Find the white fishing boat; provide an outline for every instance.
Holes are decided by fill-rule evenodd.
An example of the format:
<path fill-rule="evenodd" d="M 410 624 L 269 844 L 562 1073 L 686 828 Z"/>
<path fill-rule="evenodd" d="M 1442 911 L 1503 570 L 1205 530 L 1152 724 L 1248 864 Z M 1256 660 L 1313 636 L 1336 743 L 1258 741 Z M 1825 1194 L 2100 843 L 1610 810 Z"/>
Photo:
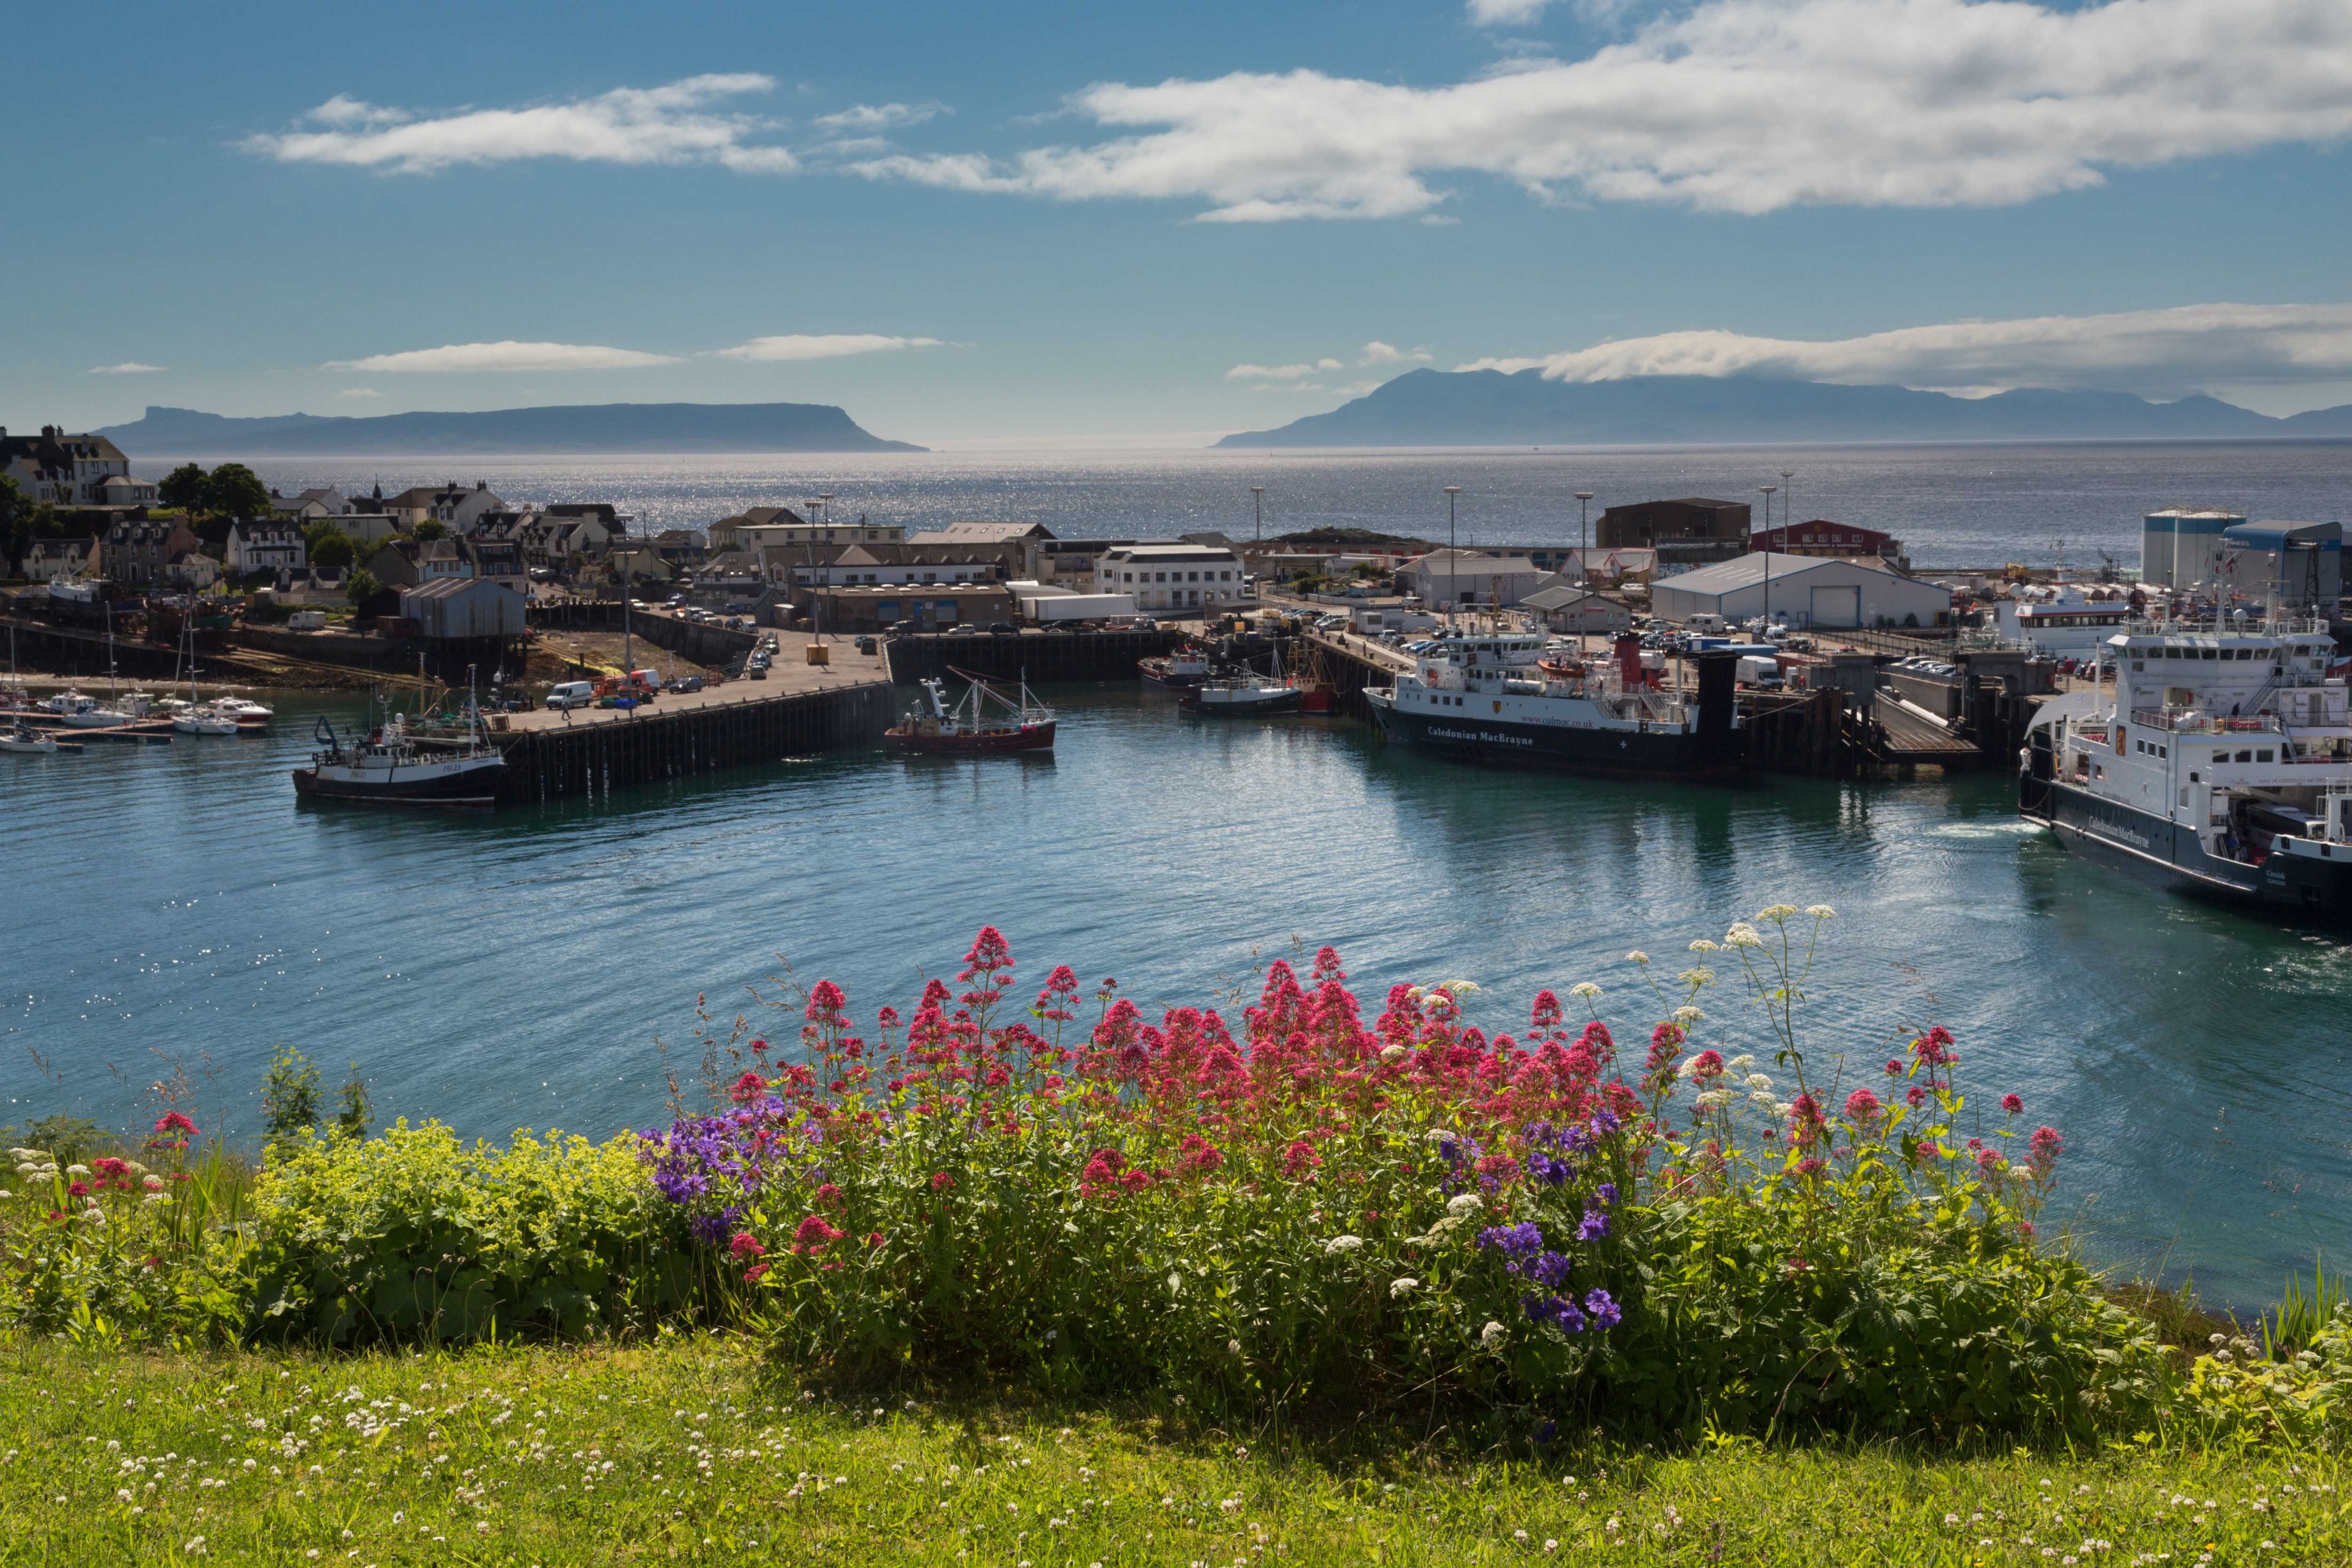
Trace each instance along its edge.
<path fill-rule="evenodd" d="M 309 768 L 293 770 L 292 780 L 299 796 L 371 805 L 431 807 L 493 807 L 506 763 L 502 752 L 487 740 L 478 705 L 469 696 L 459 733 L 418 734 L 409 730 L 402 714 L 394 713 L 365 739 L 341 736 L 323 715 L 313 732 L 318 744 Z"/>
<path fill-rule="evenodd" d="M 1202 679 L 1198 684 L 1180 693 L 1179 706 L 1210 716 L 1242 717 L 1297 711 L 1304 694 L 1295 680 L 1284 673 L 1278 647 L 1274 651 L 1270 674 L 1245 668 L 1238 674 Z"/>

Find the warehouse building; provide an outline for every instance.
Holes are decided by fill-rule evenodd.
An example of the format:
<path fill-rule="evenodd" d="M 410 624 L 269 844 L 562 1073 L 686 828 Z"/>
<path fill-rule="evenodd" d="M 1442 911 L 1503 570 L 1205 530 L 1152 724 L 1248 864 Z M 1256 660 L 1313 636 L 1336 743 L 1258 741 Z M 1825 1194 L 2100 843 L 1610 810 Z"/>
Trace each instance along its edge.
<path fill-rule="evenodd" d="M 1895 574 L 1864 561 L 1759 553 L 1746 555 L 1654 583 L 1651 604 L 1656 616 L 1678 624 L 1705 612 L 1738 623 L 1762 616 L 1787 626 L 1829 630 L 1882 626 L 1928 627 L 1950 624 L 1951 595 L 1948 589 Z"/>

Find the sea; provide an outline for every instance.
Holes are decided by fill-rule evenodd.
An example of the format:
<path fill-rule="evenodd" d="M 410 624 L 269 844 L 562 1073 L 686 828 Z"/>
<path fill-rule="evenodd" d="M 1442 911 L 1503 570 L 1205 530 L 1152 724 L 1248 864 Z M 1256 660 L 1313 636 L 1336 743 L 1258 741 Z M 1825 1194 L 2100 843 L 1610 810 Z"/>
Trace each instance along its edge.
<path fill-rule="evenodd" d="M 581 802 L 466 816 L 385 815 L 297 803 L 289 778 L 318 719 L 361 719 L 355 697 L 282 692 L 268 735 L 0 760 L 0 804 L 16 829 L 0 1034 L 0 1123 L 68 1112 L 126 1130 L 154 1115 L 156 1083 L 184 1079 L 207 1134 L 253 1140 L 265 1066 L 281 1046 L 306 1052 L 332 1086 L 362 1076 L 380 1120 L 443 1121 L 470 1138 L 557 1128 L 597 1138 L 666 1121 L 674 1091 L 694 1100 L 705 1049 L 735 1031 L 792 1037 L 796 986 L 833 978 L 864 1018 L 953 973 L 981 925 L 1001 926 L 1032 982 L 1062 962 L 1150 1007 L 1244 1005 L 1269 963 L 1334 944 L 1370 1014 L 1394 982 L 1472 981 L 1471 1017 L 1490 1032 L 1523 1029 L 1535 991 L 1594 982 L 1600 1015 L 1629 1043 L 1682 996 L 1690 945 L 1773 903 L 1832 906 L 1835 919 L 1798 928 L 1798 1044 L 1817 1078 L 1878 1086 L 1885 1060 L 1932 1021 L 1958 1037 L 1968 1132 L 1998 1139 L 2005 1091 L 2065 1140 L 2048 1218 L 2103 1265 L 2249 1305 L 2274 1299 L 2284 1275 L 2352 1245 L 2352 944 L 2336 935 L 2148 892 L 2022 828 L 2003 773 L 1856 784 L 1766 778 L 1740 787 L 1630 785 L 1465 769 L 1394 750 L 1349 720 L 1201 721 L 1128 682 L 1045 689 L 1065 723 L 1052 756 L 940 763 L 837 752 Z M 1921 562 L 1991 563 L 2135 557 L 2139 514 L 2160 505 L 2221 504 L 2255 516 L 2342 517 L 2350 447 L 2277 445 L 1592 454 L 1229 455 L 469 461 L 385 471 L 383 486 L 478 478 L 509 500 L 612 500 L 652 528 L 833 492 L 835 513 L 908 523 L 1005 516 L 1125 536 L 1250 526 L 1246 485 L 1266 484 L 1268 533 L 1322 521 L 1428 535 L 1455 482 L 1465 543 L 1559 541 L 1562 489 L 1623 499 L 1729 494 L 1762 468 L 1796 474 L 1799 510 L 1892 530 Z M 1714 954 L 1701 1037 L 1788 1083 L 1746 969 Z M 256 467 L 278 489 L 375 483 L 373 466 Z"/>

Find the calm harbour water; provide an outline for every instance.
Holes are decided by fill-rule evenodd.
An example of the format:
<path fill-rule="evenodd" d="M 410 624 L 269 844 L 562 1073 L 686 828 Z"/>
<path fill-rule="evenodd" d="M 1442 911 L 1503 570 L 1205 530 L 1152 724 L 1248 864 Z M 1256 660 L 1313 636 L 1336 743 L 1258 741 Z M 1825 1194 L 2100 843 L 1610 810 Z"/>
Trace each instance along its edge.
<path fill-rule="evenodd" d="M 1248 486 L 1264 484 L 1266 534 L 1331 524 L 1444 539 L 1447 485 L 1456 485 L 1460 542 L 1486 545 L 1575 542 L 1578 490 L 1593 490 L 1592 516 L 1611 504 L 1695 495 L 1760 503 L 1757 487 L 1793 472 L 1794 516 L 1824 517 L 1894 533 L 1919 565 L 2052 564 L 2062 538 L 2068 563 L 2096 569 L 2100 552 L 2137 567 L 2142 515 L 2171 506 L 2220 506 L 2259 519 L 2344 520 L 2352 506 L 2352 442 L 2302 442 L 1764 449 L 1711 448 L 1435 453 L 1165 453 L 1085 456 L 899 454 L 870 456 L 565 458 L 301 459 L 253 465 L 284 494 L 327 483 L 356 495 L 381 482 L 387 495 L 415 484 L 485 481 L 508 501 L 614 501 L 648 529 L 702 526 L 754 504 L 792 504 L 831 491 L 835 515 L 925 529 L 964 518 L 1040 521 L 1065 537 L 1150 537 L 1215 529 L 1244 539 L 1255 528 Z"/>
<path fill-rule="evenodd" d="M 207 1127 L 255 1128 L 260 1073 L 276 1042 L 296 1043 L 338 1078 L 356 1059 L 384 1117 L 435 1118 L 494 1139 L 522 1124 L 603 1134 L 661 1119 L 665 1097 L 657 1034 L 689 1065 L 697 994 L 725 1018 L 780 964 L 843 983 L 859 1013 L 913 1000 L 927 974 L 950 973 L 982 922 L 1001 924 L 1033 982 L 1063 961 L 1153 1005 L 1213 1001 L 1297 940 L 1339 946 L 1370 1012 L 1392 981 L 1475 980 L 1473 1017 L 1490 1030 L 1521 1027 L 1534 990 L 1596 979 L 1622 1039 L 1657 1015 L 1622 955 L 1638 945 L 1678 970 L 1688 942 L 1776 900 L 1835 905 L 1804 1030 L 1820 1066 L 1842 1052 L 1867 1081 L 1898 1026 L 1942 1020 L 1958 1036 L 1979 1104 L 2011 1088 L 2068 1139 L 2058 1210 L 2120 1266 L 2195 1273 L 2209 1296 L 2267 1300 L 2288 1265 L 2352 1244 L 2345 1060 L 2352 953 L 2341 943 L 2145 892 L 2018 830 L 2003 777 L 1864 786 L 1777 780 L 1743 789 L 1634 787 L 1465 770 L 1384 748 L 1360 725 L 1298 719 L 1218 726 L 1130 688 L 1052 690 L 1066 719 L 1057 756 L 942 764 L 837 753 L 574 805 L 442 818 L 297 805 L 287 777 L 319 712 L 357 717 L 355 702 L 285 694 L 270 736 L 0 761 L 11 820 L 89 827 L 16 861 L 10 1004 L 0 1043 L 0 1121 L 68 1109 L 121 1125 L 173 1053 L 195 1074 Z M 1708 999 L 1710 1044 L 1760 1048 L 1755 1016 L 1728 988 Z M 788 1034 L 783 1018 L 752 1010 L 757 1028 Z"/>

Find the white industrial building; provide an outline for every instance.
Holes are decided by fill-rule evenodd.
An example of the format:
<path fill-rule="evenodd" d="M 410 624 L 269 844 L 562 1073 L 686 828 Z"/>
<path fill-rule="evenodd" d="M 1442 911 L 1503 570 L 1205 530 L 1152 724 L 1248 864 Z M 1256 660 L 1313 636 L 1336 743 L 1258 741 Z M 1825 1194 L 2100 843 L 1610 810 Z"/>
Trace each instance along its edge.
<path fill-rule="evenodd" d="M 1587 634 L 1613 635 L 1630 630 L 1632 614 L 1622 602 L 1556 580 L 1552 584 L 1523 597 L 1519 607 L 1539 614 L 1546 626 L 1556 631 Z"/>
<path fill-rule="evenodd" d="M 1740 556 L 1655 582 L 1651 589 L 1653 612 L 1670 622 L 1682 622 L 1705 612 L 1738 623 L 1767 615 L 1777 624 L 1832 630 L 1872 626 L 1927 627 L 1948 624 L 1952 602 L 1950 590 L 1891 572 L 1862 560 L 1757 553 Z"/>
<path fill-rule="evenodd" d="M 1243 598 L 1244 566 L 1233 549 L 1190 543 L 1146 543 L 1114 547 L 1096 557 L 1095 592 L 1099 595 L 1132 595 L 1139 610 L 1213 609 L 1236 604 Z"/>
<path fill-rule="evenodd" d="M 1414 560 L 1405 570 L 1413 593 L 1427 605 L 1442 609 L 1476 605 L 1511 607 L 1552 577 L 1526 556 L 1503 556 L 1465 549 L 1436 550 Z"/>
<path fill-rule="evenodd" d="M 2151 586 L 2190 588 L 2202 584 L 2210 587 L 2219 577 L 2223 559 L 2225 531 L 2247 521 L 2245 515 L 2210 508 L 2205 509 L 2171 509 L 2144 515 L 2143 528 L 2142 584 Z"/>

